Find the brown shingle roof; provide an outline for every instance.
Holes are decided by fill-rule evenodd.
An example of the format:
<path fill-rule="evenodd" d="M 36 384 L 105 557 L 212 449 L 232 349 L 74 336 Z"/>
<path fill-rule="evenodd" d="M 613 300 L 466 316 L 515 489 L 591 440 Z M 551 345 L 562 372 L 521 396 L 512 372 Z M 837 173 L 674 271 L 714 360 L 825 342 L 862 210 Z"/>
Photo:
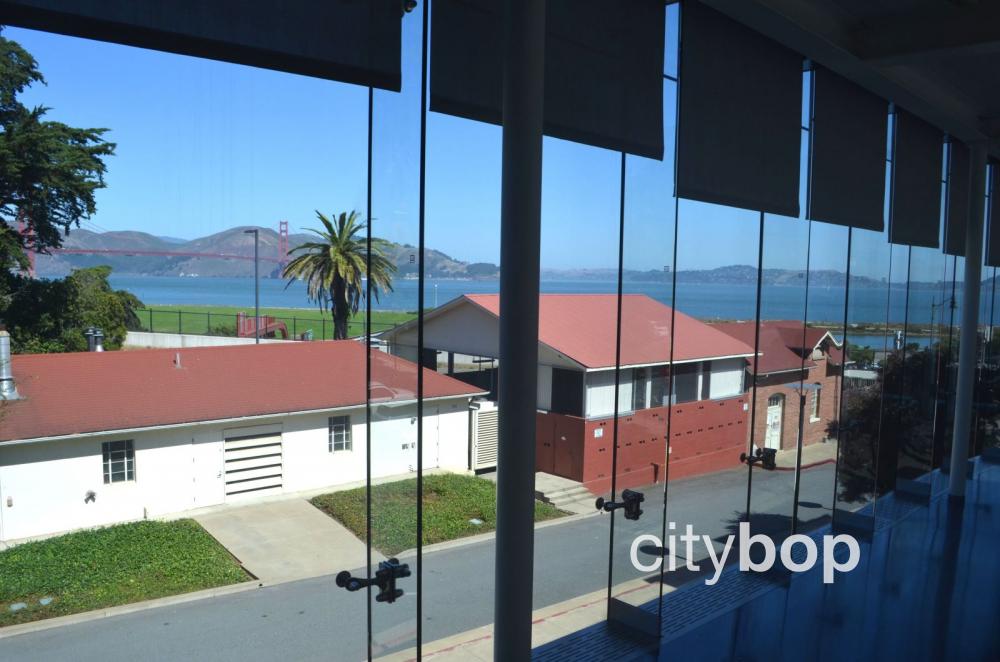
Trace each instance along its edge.
<path fill-rule="evenodd" d="M 87 353 L 16 355 L 12 358 L 13 375 L 22 399 L 0 405 L 0 441 L 46 437 L 315 410 L 362 405 L 365 401 L 365 345 L 354 341 L 329 341 L 200 348 Z M 411 400 L 416 397 L 417 366 L 410 361 L 372 350 L 372 402 Z M 424 372 L 424 398 L 477 395 L 482 390 L 425 368 Z M 180 369 L 173 364 L 176 354 L 180 354 Z"/>
<path fill-rule="evenodd" d="M 587 368 L 615 367 L 617 304 L 617 294 L 544 294 L 539 297 L 539 341 Z M 632 294 L 622 296 L 621 366 L 670 363 L 671 308 L 645 295 Z M 753 355 L 752 344 L 732 337 L 677 310 L 673 322 L 676 335 L 674 346 L 674 362 L 723 357 Z M 499 295 L 475 294 L 464 297 L 499 318 Z"/>
<path fill-rule="evenodd" d="M 804 326 L 801 321 L 778 320 L 765 320 L 760 323 L 760 336 L 758 368 L 759 375 L 814 367 L 815 363 L 807 357 L 803 365 L 803 355 L 807 356 L 822 340 L 829 333 L 824 329 Z M 751 322 L 741 322 L 712 324 L 714 328 L 742 341 L 753 347 L 755 338 L 755 324 Z M 840 352 L 832 342 L 828 352 L 831 359 L 840 356 Z M 752 357 L 748 362 L 750 370 L 754 370 Z M 803 343 L 803 331 L 806 337 Z"/>

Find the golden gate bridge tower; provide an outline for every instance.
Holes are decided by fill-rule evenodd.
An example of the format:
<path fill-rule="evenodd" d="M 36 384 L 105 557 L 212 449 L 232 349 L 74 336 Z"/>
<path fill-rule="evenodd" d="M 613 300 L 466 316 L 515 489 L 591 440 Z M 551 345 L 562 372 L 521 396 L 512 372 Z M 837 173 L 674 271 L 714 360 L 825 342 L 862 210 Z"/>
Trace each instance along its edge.
<path fill-rule="evenodd" d="M 280 268 L 283 269 L 288 262 L 289 241 L 288 222 L 284 220 L 279 221 L 278 246 L 278 260 Z"/>

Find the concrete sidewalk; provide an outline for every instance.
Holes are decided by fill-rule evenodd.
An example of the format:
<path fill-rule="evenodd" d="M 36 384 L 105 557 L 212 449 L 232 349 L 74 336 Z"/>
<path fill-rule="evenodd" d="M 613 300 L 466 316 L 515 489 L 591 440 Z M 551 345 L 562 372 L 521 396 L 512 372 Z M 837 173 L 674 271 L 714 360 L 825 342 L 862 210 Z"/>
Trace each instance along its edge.
<path fill-rule="evenodd" d="M 810 468 L 826 462 L 836 463 L 838 446 L 836 441 L 816 443 L 802 447 L 801 468 Z M 778 451 L 775 459 L 778 470 L 794 470 L 796 462 L 796 449 Z"/>
<path fill-rule="evenodd" d="M 239 560 L 247 570 L 265 584 L 273 584 L 332 574 L 365 566 L 367 562 L 365 544 L 339 523 L 316 508 L 304 499 L 296 498 L 228 508 L 195 517 L 198 522 Z"/>
<path fill-rule="evenodd" d="M 532 615 L 532 647 L 536 648 L 574 632 L 606 620 L 607 614 L 607 591 L 602 589 L 534 611 Z M 493 660 L 493 625 L 492 624 L 423 644 L 421 659 L 462 662 L 468 661 L 489 662 Z M 659 598 L 659 585 L 643 579 L 635 579 L 615 586 L 613 593 L 615 597 L 630 604 L 639 605 Z M 377 658 L 389 662 L 414 662 L 416 658 L 415 648 Z M 663 585 L 664 594 L 674 590 L 670 585 Z"/>

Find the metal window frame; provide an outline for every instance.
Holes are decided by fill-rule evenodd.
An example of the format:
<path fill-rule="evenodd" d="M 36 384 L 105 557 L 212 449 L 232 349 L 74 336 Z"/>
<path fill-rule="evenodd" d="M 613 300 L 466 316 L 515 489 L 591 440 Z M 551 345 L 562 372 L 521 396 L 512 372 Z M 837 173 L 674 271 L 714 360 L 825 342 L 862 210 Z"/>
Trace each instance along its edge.
<path fill-rule="evenodd" d="M 341 415 L 328 417 L 328 452 L 333 453 L 349 451 L 353 451 L 353 441 L 351 431 L 352 424 L 350 415 Z M 338 441 L 337 437 L 338 433 L 342 436 Z M 342 429 L 337 430 L 338 426 Z"/>
<path fill-rule="evenodd" d="M 104 484 L 112 484 L 126 482 L 136 482 L 134 439 L 123 440 L 107 441 L 102 442 L 102 457 L 103 479 Z M 123 463 L 123 471 L 113 471 L 112 465 L 119 462 Z M 125 477 L 122 479 L 115 479 L 115 475 L 123 473 Z M 122 454 L 120 459 L 115 458 L 116 454 Z"/>

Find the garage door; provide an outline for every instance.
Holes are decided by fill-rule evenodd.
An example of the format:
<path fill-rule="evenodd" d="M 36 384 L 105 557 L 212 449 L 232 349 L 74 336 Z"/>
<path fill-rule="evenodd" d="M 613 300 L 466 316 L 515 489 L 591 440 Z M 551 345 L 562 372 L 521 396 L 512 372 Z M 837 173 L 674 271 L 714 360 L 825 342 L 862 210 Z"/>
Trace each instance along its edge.
<path fill-rule="evenodd" d="M 243 497 L 260 496 L 280 492 L 282 487 L 282 446 L 280 434 L 269 433 L 265 434 L 226 437 L 224 444 L 225 476 L 225 485 L 227 501 Z"/>

